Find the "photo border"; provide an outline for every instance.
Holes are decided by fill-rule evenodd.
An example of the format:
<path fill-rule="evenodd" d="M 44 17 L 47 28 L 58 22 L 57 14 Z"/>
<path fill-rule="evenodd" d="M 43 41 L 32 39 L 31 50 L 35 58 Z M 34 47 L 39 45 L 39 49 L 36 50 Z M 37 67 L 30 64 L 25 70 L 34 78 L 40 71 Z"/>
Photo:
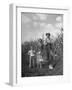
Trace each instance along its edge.
<path fill-rule="evenodd" d="M 21 58 L 20 53 L 21 53 L 20 49 L 21 45 L 20 47 L 21 43 L 19 41 L 21 36 L 19 36 L 21 28 L 20 26 L 19 28 L 19 23 L 21 26 L 20 22 L 21 24 L 21 19 L 20 14 L 21 12 L 25 12 L 25 8 L 27 12 L 32 9 L 31 13 L 32 12 L 35 12 L 35 10 L 39 10 L 37 12 L 43 13 L 47 11 L 49 11 L 51 12 L 49 13 L 63 14 L 65 19 L 63 20 L 65 20 L 64 23 L 65 21 L 64 25 L 65 23 L 64 28 L 64 39 L 62 40 L 66 40 L 67 38 L 67 30 L 69 26 L 68 23 L 69 25 L 68 21 L 69 22 L 68 18 L 69 14 L 69 9 L 61 8 L 62 9 L 58 8 L 49 8 L 33 7 L 24 7 L 24 5 L 12 4 L 10 6 L 10 42 L 11 40 L 10 45 L 10 49 L 11 47 L 10 52 L 10 65 L 9 63 L 10 67 L 10 71 L 9 74 L 10 72 L 9 79 L 11 81 L 9 81 L 11 85 L 15 86 L 16 84 L 16 86 L 19 85 L 25 85 L 26 83 L 26 85 L 30 84 L 28 85 L 37 84 L 41 84 L 56 83 L 68 82 L 70 81 L 69 77 L 70 73 L 69 75 L 70 72 L 68 71 L 69 67 L 68 60 L 67 62 L 66 60 L 66 65 L 65 67 L 65 63 L 64 62 L 65 69 L 67 73 L 66 72 L 66 77 L 65 75 L 61 76 L 47 76 L 41 77 L 43 76 L 39 77 L 26 77 L 28 78 L 24 77 L 20 77 L 21 73 L 20 74 L 21 68 L 19 67 L 21 67 L 20 63 L 21 61 L 20 56 Z M 69 57 L 65 57 L 67 53 L 66 52 L 65 50 L 64 50 L 65 54 L 63 60 L 64 60 L 63 63 L 65 60 L 66 59 Z M 66 41 L 64 41 L 64 44 L 65 48 L 63 49 L 67 48 L 67 46 L 65 46 Z M 67 67 L 68 65 L 68 68 L 65 68 Z M 43 81 L 43 82 L 40 81 L 44 80 Z M 46 12 L 48 13 L 50 12 L 48 12 Z"/>

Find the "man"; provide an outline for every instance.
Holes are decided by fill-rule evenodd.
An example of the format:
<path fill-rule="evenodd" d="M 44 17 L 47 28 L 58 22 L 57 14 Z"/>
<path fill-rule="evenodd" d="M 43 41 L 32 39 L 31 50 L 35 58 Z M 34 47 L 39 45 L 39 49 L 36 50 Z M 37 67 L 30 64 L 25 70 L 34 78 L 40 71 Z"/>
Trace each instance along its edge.
<path fill-rule="evenodd" d="M 49 61 L 50 59 L 50 52 L 52 48 L 51 39 L 50 37 L 50 33 L 46 33 L 46 38 L 45 43 L 47 56 L 47 60 Z"/>
<path fill-rule="evenodd" d="M 47 58 L 49 66 L 49 69 L 53 69 L 53 68 L 55 64 L 54 57 L 58 56 L 57 55 L 57 54 L 53 52 L 52 48 L 52 44 L 50 36 L 50 33 L 46 33 L 46 39 L 45 44 L 46 42 L 46 48 Z"/>

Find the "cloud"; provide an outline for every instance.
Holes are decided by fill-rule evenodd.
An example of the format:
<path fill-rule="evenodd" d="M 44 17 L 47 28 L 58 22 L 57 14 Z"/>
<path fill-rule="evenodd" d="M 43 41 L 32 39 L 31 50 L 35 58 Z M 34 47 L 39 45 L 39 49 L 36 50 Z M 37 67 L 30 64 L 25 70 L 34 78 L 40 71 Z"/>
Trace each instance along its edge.
<path fill-rule="evenodd" d="M 41 22 L 40 24 L 40 28 L 42 28 L 46 26 L 46 23 L 45 22 Z"/>
<path fill-rule="evenodd" d="M 54 28 L 55 27 L 51 24 L 48 24 L 44 27 L 49 30 L 53 30 Z"/>
<path fill-rule="evenodd" d="M 35 13 L 33 16 L 32 14 L 33 20 L 38 20 L 38 17 Z"/>
<path fill-rule="evenodd" d="M 39 18 L 41 20 L 46 20 L 47 19 L 47 15 L 45 14 L 36 14 L 37 18 Z"/>
<path fill-rule="evenodd" d="M 22 21 L 23 23 L 27 23 L 31 22 L 31 19 L 29 17 L 22 15 Z"/>
<path fill-rule="evenodd" d="M 60 16 L 59 15 L 56 19 L 57 22 L 62 22 L 62 17 Z"/>
<path fill-rule="evenodd" d="M 38 27 L 39 26 L 41 28 L 43 28 L 47 25 L 45 24 L 47 23 L 43 22 L 34 21 L 33 24 L 34 27 Z"/>
<path fill-rule="evenodd" d="M 37 27 L 38 26 L 38 22 L 33 22 L 34 27 Z"/>

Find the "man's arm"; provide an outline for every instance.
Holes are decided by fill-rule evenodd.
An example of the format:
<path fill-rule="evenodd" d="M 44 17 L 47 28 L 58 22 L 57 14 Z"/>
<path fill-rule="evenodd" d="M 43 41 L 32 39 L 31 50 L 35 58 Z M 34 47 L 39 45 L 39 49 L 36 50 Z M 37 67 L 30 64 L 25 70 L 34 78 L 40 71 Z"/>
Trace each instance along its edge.
<path fill-rule="evenodd" d="M 28 55 L 30 55 L 30 51 L 28 51 Z"/>

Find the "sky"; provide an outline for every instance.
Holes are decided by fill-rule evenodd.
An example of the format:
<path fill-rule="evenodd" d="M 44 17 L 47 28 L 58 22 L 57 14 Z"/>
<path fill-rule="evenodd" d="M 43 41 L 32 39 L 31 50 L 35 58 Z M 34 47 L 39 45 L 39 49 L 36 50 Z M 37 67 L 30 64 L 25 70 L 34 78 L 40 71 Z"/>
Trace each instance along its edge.
<path fill-rule="evenodd" d="M 25 41 L 35 40 L 39 38 L 42 38 L 42 35 L 45 39 L 46 37 L 46 35 L 44 34 L 49 33 L 51 34 L 51 38 L 56 39 L 59 33 L 60 34 L 61 33 L 61 29 L 63 26 L 63 15 L 61 14 L 51 14 L 37 13 L 32 13 L 22 12 L 21 15 L 21 33 L 22 35 L 21 36 L 22 40 L 21 40 L 23 44 Z"/>

